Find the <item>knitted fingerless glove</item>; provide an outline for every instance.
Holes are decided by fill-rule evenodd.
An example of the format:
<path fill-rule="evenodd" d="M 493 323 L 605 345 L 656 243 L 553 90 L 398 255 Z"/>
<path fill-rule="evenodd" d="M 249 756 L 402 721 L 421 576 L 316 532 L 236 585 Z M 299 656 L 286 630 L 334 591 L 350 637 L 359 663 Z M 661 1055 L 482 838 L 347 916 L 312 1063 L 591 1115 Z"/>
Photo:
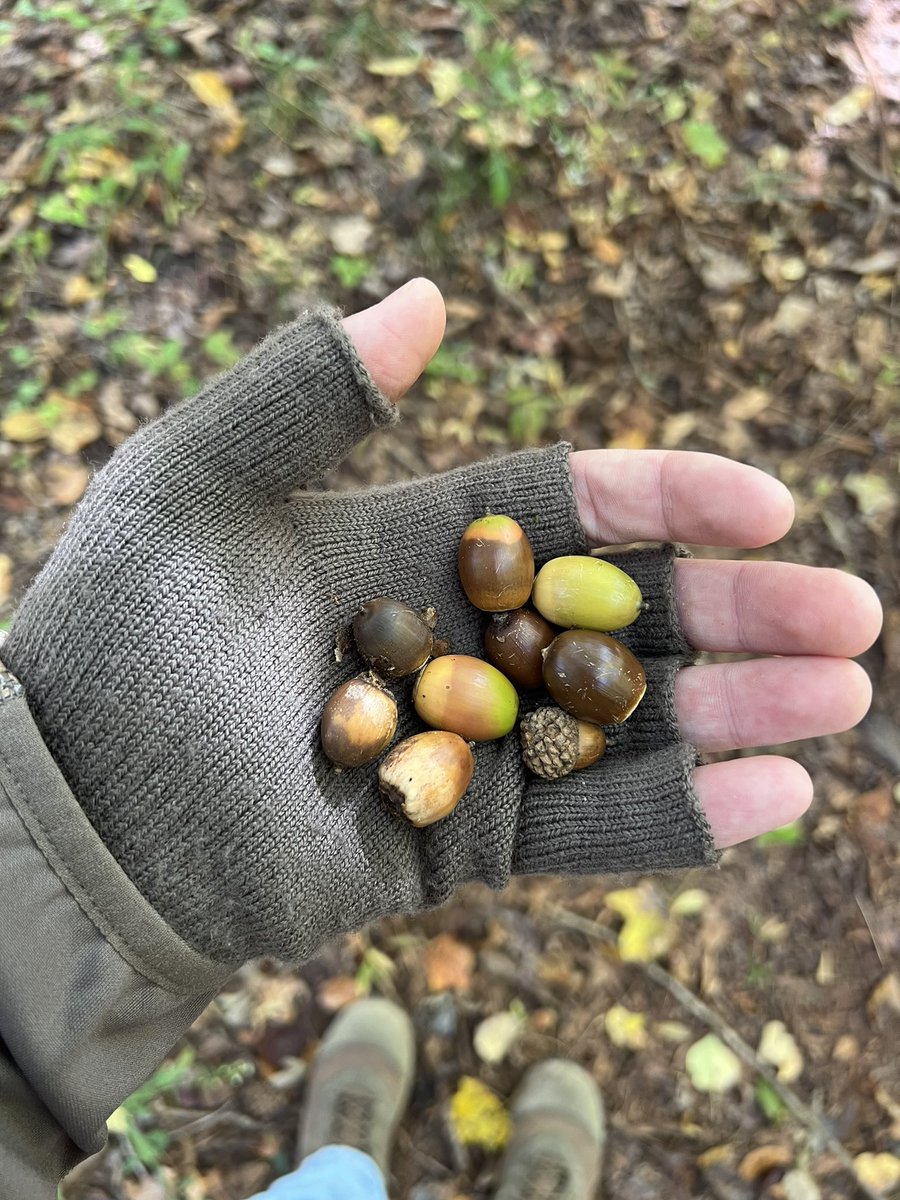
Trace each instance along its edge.
<path fill-rule="evenodd" d="M 310 956 L 325 939 L 383 915 L 441 904 L 464 881 L 477 879 L 501 889 L 512 873 L 591 873 L 688 867 L 715 861 L 710 832 L 691 786 L 696 752 L 680 738 L 673 706 L 673 675 L 691 657 L 672 603 L 672 547 L 616 559 L 638 581 L 649 607 L 622 637 L 647 667 L 648 693 L 630 721 L 609 731 L 608 754 L 594 767 L 554 782 L 532 777 L 523 766 L 516 734 L 477 747 L 475 779 L 453 815 L 422 831 L 390 815 L 377 798 L 376 766 L 339 773 L 321 752 L 317 728 L 325 699 L 359 667 L 351 659 L 335 662 L 334 638 L 364 600 L 382 594 L 438 609 L 438 631 L 455 652 L 480 655 L 482 620 L 460 590 L 455 551 L 466 524 L 488 511 L 510 514 L 526 528 L 538 561 L 587 549 L 573 497 L 566 445 L 512 455 L 409 483 L 341 494 L 296 490 L 332 467 L 371 429 L 394 422 L 395 410 L 373 383 L 334 313 L 319 311 L 275 332 L 234 368 L 127 440 L 94 480 L 50 561 L 23 600 L 2 657 L 20 681 L 44 739 L 86 815 L 135 886 L 189 945 L 226 963 L 266 953 L 291 961 Z M 399 683 L 394 687 L 402 714 L 398 737 L 422 729 Z"/>

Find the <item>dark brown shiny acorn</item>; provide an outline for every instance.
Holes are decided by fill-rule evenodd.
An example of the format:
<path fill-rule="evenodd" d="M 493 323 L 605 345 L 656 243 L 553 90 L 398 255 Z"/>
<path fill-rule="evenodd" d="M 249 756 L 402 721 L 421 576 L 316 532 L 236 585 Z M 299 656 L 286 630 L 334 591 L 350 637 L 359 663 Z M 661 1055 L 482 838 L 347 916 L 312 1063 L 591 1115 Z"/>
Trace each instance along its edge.
<path fill-rule="evenodd" d="M 461 582 L 468 598 L 475 607 L 487 612 L 499 612 L 517 609 L 528 601 L 534 579 L 534 559 L 531 545 L 522 527 L 510 517 L 501 515 L 488 515 L 471 523 L 463 533 L 458 552 L 458 569 Z"/>
<path fill-rule="evenodd" d="M 366 602 L 357 613 L 352 622 L 353 635 L 360 653 L 378 674 L 387 679 L 396 679 L 414 673 L 431 657 L 433 641 L 432 630 L 415 610 L 401 601 L 386 597 L 378 597 Z"/>
<path fill-rule="evenodd" d="M 573 629 L 559 634 L 545 654 L 543 675 L 545 686 L 558 705 L 573 716 L 598 725 L 622 723 L 634 710 L 646 692 L 646 678 L 642 666 L 628 648 L 610 636 L 593 630 Z"/>
<path fill-rule="evenodd" d="M 429 731 L 403 740 L 392 749 L 381 763 L 378 770 L 379 788 L 391 808 L 404 816 L 416 827 L 425 827 L 449 815 L 456 807 L 471 781 L 474 770 L 474 758 L 470 746 L 458 735 L 444 731 Z"/>
<path fill-rule="evenodd" d="M 322 747 L 327 757 L 339 767 L 358 767 L 374 761 L 390 743 L 395 733 L 398 719 L 397 705 L 389 693 L 364 677 L 357 677 L 342 684 L 332 693 L 323 710 L 320 729 Z"/>
<path fill-rule="evenodd" d="M 526 715 L 520 723 L 520 737 L 525 765 L 534 773 L 545 778 L 556 779 L 593 764 L 604 754 L 606 746 L 606 736 L 600 727 L 574 717 L 559 708 L 547 706 Z"/>
<path fill-rule="evenodd" d="M 540 615 L 528 609 L 518 609 L 510 613 L 495 614 L 484 633 L 484 647 L 489 660 L 518 686 L 524 689 L 536 689 L 543 685 L 543 654 L 557 635 L 557 631 Z"/>

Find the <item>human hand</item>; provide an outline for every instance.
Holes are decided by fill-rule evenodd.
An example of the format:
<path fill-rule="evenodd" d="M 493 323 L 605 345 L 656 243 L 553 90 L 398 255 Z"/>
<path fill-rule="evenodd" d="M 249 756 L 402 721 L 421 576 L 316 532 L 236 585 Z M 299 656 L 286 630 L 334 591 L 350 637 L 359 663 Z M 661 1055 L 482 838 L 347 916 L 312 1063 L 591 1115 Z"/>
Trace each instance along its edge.
<path fill-rule="evenodd" d="M 696 651 L 760 656 L 750 661 L 686 667 L 676 676 L 675 699 L 680 731 L 700 752 L 720 752 L 782 744 L 845 731 L 860 721 L 869 708 L 872 692 L 867 674 L 851 659 L 868 649 L 880 633 L 882 613 L 876 594 L 867 583 L 840 570 L 779 562 L 681 559 L 674 561 L 676 613 L 689 643 Z M 788 489 L 767 474 L 738 462 L 701 452 L 596 450 L 573 453 L 571 467 L 579 516 L 591 546 L 609 546 L 641 541 L 663 541 L 739 549 L 761 548 L 783 537 L 793 524 L 794 504 Z M 738 758 L 697 767 L 693 783 L 719 848 L 727 847 L 795 820 L 812 800 L 812 782 L 804 767 L 790 758 L 770 755 Z M 414 382 L 432 354 L 436 329 L 443 329 L 443 309 L 439 294 L 423 285 L 420 301 L 408 311 L 420 322 L 418 338 L 392 307 L 393 298 L 344 322 L 380 387 L 396 400 Z M 392 336 L 399 324 L 403 338 Z"/>
<path fill-rule="evenodd" d="M 809 780 L 788 760 L 758 758 L 695 768 L 695 748 L 716 749 L 830 732 L 859 720 L 869 699 L 857 666 L 821 657 L 690 668 L 690 646 L 787 654 L 857 654 L 877 631 L 877 605 L 864 585 L 838 574 L 750 564 L 677 563 L 673 606 L 671 561 L 659 554 L 636 555 L 634 572 L 653 608 L 625 634 L 648 668 L 648 695 L 632 718 L 612 731 L 609 752 L 598 766 L 558 782 L 527 778 L 514 736 L 478 747 L 476 778 L 456 813 L 426 831 L 389 817 L 376 800 L 373 768 L 337 775 L 318 747 L 318 722 L 325 699 L 351 668 L 333 662 L 333 635 L 363 600 L 380 593 L 439 608 L 439 631 L 459 652 L 478 652 L 480 621 L 461 593 L 455 571 L 455 541 L 469 520 L 491 508 L 521 518 L 540 560 L 598 543 L 673 536 L 695 542 L 758 545 L 789 525 L 791 500 L 781 485 L 757 471 L 710 456 L 588 452 L 567 457 L 563 446 L 515 455 L 409 483 L 340 494 L 295 490 L 333 466 L 369 429 L 393 420 L 392 404 L 422 371 L 443 334 L 443 305 L 433 285 L 418 280 L 340 327 L 325 315 L 281 329 L 233 369 L 126 441 L 94 481 L 50 561 L 23 602 L 4 650 L 51 752 L 92 824 L 140 891 L 189 945 L 225 962 L 263 953 L 306 958 L 325 938 L 385 914 L 441 903 L 467 878 L 502 886 L 510 873 L 589 872 L 698 865 L 714 860 L 713 838 L 722 846 L 792 819 L 809 801 Z M 848 639 L 833 609 L 853 606 L 855 641 Z M 768 698 L 768 672 L 783 693 L 781 724 Z M 402 716 L 400 736 L 416 728 L 413 716 Z M 782 620 L 766 617 L 781 604 L 789 607 Z M 804 707 L 789 687 L 810 695 Z"/>

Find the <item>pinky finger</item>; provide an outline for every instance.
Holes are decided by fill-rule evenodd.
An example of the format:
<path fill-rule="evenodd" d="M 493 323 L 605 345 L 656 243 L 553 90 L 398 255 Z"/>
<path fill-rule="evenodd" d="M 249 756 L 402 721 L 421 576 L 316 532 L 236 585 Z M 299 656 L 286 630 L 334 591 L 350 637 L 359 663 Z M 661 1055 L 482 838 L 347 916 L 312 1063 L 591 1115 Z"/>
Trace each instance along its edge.
<path fill-rule="evenodd" d="M 694 773 L 695 789 L 710 825 L 717 847 L 725 848 L 794 821 L 806 811 L 812 801 L 813 787 L 809 774 L 799 763 L 780 756 L 765 755 L 699 766 Z"/>

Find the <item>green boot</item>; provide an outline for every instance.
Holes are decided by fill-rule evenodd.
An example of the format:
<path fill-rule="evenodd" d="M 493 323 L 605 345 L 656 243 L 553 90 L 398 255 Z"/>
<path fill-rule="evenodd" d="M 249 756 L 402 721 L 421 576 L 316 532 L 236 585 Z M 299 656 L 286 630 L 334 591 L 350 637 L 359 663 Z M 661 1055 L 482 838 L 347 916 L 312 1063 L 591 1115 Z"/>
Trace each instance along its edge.
<path fill-rule="evenodd" d="M 315 1055 L 308 1084 L 298 1138 L 298 1161 L 326 1145 L 337 1144 L 351 1146 L 372 1156 L 386 1178 L 392 1142 L 409 1097 L 413 1079 L 415 1055 L 414 1035 L 411 1020 L 401 1008 L 386 999 L 362 999 L 342 1010 L 329 1027 Z"/>
<path fill-rule="evenodd" d="M 514 1097 L 511 1109 L 514 1131 L 503 1162 L 500 1186 L 495 1200 L 596 1200 L 605 1138 L 605 1124 L 601 1095 L 590 1075 L 577 1064 L 554 1058 L 530 1068 Z"/>

